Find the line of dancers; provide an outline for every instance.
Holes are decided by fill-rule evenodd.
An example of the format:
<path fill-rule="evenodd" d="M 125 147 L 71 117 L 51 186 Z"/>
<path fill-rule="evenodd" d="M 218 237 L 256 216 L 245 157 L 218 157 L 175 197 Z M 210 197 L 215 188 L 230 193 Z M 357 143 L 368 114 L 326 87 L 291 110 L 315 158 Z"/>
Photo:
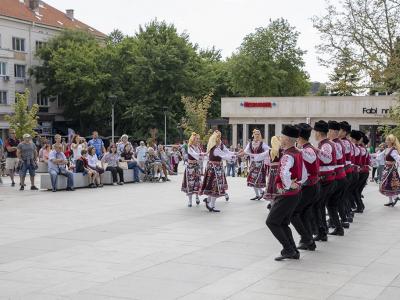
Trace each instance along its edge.
<path fill-rule="evenodd" d="M 270 201 L 266 224 L 283 248 L 276 260 L 301 258 L 299 250 L 315 251 L 317 242 L 328 242 L 328 235 L 342 236 L 353 221 L 355 214 L 363 212 L 365 208 L 362 193 L 369 177 L 370 159 L 367 147 L 369 140 L 363 132 L 351 129 L 351 125 L 345 121 L 341 122 L 319 120 L 313 127 L 305 123 L 284 126 L 280 136 L 271 138 L 271 147 L 264 143 L 259 129 L 253 131 L 253 139 L 242 152 L 230 152 L 221 140 L 221 132 L 215 131 L 210 138 L 204 154 L 199 149 L 199 138 L 194 133 L 189 141 L 189 157 L 181 190 L 188 195 L 190 207 L 193 195 L 206 195 L 205 206 L 211 212 L 221 212 L 216 207 L 216 199 L 226 195 L 227 185 L 222 161 L 246 155 L 250 158 L 250 164 L 247 185 L 254 189 L 255 195 L 251 200 L 265 199 Z M 386 139 L 387 148 L 383 153 L 386 163 L 379 192 L 389 197 L 389 203 L 385 206 L 394 206 L 396 201 L 394 197 L 400 193 L 400 176 L 397 168 L 400 164 L 400 144 L 396 137 L 389 135 Z M 202 181 L 199 160 L 208 158 L 207 167 Z M 289 224 L 291 223 L 300 236 L 300 241 L 296 246 Z M 318 144 L 314 146 L 309 142 L 312 132 Z"/>

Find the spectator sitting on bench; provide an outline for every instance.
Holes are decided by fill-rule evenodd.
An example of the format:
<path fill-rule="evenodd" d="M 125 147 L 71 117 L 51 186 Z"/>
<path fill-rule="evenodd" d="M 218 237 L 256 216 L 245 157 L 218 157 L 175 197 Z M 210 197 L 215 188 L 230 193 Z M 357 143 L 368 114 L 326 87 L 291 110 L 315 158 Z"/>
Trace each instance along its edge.
<path fill-rule="evenodd" d="M 82 173 L 85 175 L 87 174 L 89 177 L 89 186 L 87 187 L 92 188 L 100 187 L 104 186 L 101 183 L 100 179 L 100 175 L 97 171 L 90 168 L 88 164 L 87 154 L 87 150 L 82 150 L 81 155 L 81 157 L 76 161 L 75 172 L 78 173 Z"/>
<path fill-rule="evenodd" d="M 74 191 L 73 184 L 73 173 L 66 169 L 67 160 L 64 153 L 62 151 L 62 145 L 55 145 L 53 150 L 49 153 L 48 169 L 51 179 L 52 187 L 52 191 L 55 192 L 57 191 L 57 183 L 58 175 L 62 175 L 68 178 L 67 185 L 67 191 Z"/>
<path fill-rule="evenodd" d="M 123 169 L 118 166 L 118 162 L 120 161 L 120 157 L 117 152 L 117 147 L 115 144 L 111 144 L 109 148 L 109 152 L 104 155 L 101 160 L 103 164 L 107 164 L 106 171 L 110 171 L 112 175 L 113 183 L 113 185 L 124 185 Z M 118 175 L 120 180 L 118 183 Z"/>
<path fill-rule="evenodd" d="M 39 161 L 42 162 L 47 163 L 49 158 L 49 154 L 51 150 L 51 148 L 50 144 L 46 142 L 47 143 L 44 143 L 42 147 L 39 151 Z"/>
<path fill-rule="evenodd" d="M 134 183 L 140 183 L 139 171 L 143 173 L 144 173 L 144 170 L 139 166 L 137 161 L 134 155 L 132 147 L 130 143 L 129 143 L 127 144 L 126 144 L 120 156 L 121 156 L 121 162 L 126 162 L 128 166 L 128 169 L 132 169 L 134 174 Z"/>

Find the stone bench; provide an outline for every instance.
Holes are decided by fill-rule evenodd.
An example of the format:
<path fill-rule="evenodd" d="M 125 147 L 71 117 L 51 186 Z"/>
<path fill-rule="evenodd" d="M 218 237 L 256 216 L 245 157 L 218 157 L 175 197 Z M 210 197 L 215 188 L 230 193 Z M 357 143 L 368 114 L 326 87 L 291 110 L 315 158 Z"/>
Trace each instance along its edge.
<path fill-rule="evenodd" d="M 89 183 L 89 179 L 88 175 L 83 175 L 83 173 L 73 173 L 74 184 L 74 188 L 81 188 L 88 187 Z M 48 173 L 41 176 L 41 180 L 40 189 L 51 190 L 52 188 L 50 175 Z M 105 171 L 101 176 L 101 182 L 105 185 L 112 185 L 112 176 L 110 171 Z M 57 190 L 62 190 L 66 189 L 67 185 L 67 177 L 60 175 L 58 175 L 57 186 Z M 133 170 L 124 170 L 124 182 L 127 183 L 133 182 Z"/>
<path fill-rule="evenodd" d="M 45 162 L 38 162 L 38 169 L 35 171 L 38 173 L 48 173 L 48 164 Z"/>

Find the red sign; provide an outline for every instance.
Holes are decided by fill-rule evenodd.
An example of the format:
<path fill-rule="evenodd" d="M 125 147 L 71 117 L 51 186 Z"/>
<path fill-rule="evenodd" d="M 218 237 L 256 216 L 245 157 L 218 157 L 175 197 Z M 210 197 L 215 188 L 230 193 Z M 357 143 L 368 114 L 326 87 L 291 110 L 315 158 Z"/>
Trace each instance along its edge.
<path fill-rule="evenodd" d="M 243 102 L 243 106 L 246 108 L 272 108 L 273 105 L 275 105 L 275 103 L 269 102 L 245 102 L 247 101 Z"/>

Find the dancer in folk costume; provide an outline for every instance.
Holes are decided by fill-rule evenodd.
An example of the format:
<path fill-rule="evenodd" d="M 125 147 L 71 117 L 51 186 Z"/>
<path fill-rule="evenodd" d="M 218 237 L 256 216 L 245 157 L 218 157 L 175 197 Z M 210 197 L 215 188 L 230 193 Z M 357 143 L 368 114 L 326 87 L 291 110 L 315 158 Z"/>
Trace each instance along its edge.
<path fill-rule="evenodd" d="M 226 196 L 226 191 L 228 187 L 223 166 L 222 160 L 227 160 L 231 159 L 237 155 L 236 153 L 228 150 L 221 140 L 221 134 L 219 131 L 215 131 L 209 139 L 207 147 L 208 161 L 200 193 L 208 196 L 204 201 L 208 210 L 211 212 L 221 212 L 215 208 L 215 203 L 217 198 Z"/>
<path fill-rule="evenodd" d="M 383 205 L 390 207 L 394 207 L 399 199 L 397 196 L 394 202 L 393 198 L 400 194 L 400 178 L 398 169 L 400 165 L 400 144 L 398 139 L 392 134 L 387 136 L 385 141 L 387 148 L 377 155 L 385 156 L 385 168 L 382 175 L 382 179 L 379 188 L 379 190 L 381 193 L 389 198 L 389 202 Z"/>
<path fill-rule="evenodd" d="M 256 155 L 270 150 L 269 146 L 262 141 L 262 137 L 261 132 L 256 128 L 253 132 L 253 141 L 248 144 L 244 151 L 244 153 L 250 157 L 250 164 L 249 173 L 247 179 L 247 185 L 253 188 L 255 192 L 255 196 L 249 200 L 259 200 L 263 198 L 263 190 L 266 186 L 266 174 L 265 157 Z"/>
<path fill-rule="evenodd" d="M 268 152 L 268 155 L 266 159 L 267 169 L 268 169 L 267 182 L 266 190 L 265 190 L 263 198 L 266 200 L 271 201 L 275 200 L 276 196 L 278 196 L 277 187 L 275 182 L 278 170 L 280 160 L 282 156 L 283 152 L 279 138 L 276 136 L 271 137 L 271 148 Z M 270 208 L 270 203 L 267 207 Z"/>
<path fill-rule="evenodd" d="M 275 198 L 270 212 L 266 220 L 266 224 L 275 237 L 281 244 L 283 248 L 280 255 L 274 259 L 280 261 L 284 259 L 300 259 L 300 254 L 297 248 L 289 225 L 292 215 L 300 201 L 301 195 L 301 188 L 307 179 L 307 171 L 305 168 L 301 152 L 295 146 L 296 140 L 299 136 L 299 131 L 297 127 L 291 125 L 287 125 L 282 129 L 281 143 L 284 150 L 278 169 L 277 176 L 275 181 L 277 186 L 279 195 Z"/>
<path fill-rule="evenodd" d="M 181 191 L 185 192 L 188 197 L 188 207 L 192 207 L 192 201 L 193 195 L 196 195 L 196 204 L 199 205 L 200 201 L 198 195 L 201 185 L 201 176 L 200 161 L 204 155 L 201 151 L 200 146 L 200 137 L 196 133 L 192 133 L 188 143 L 188 158 L 185 170 L 182 184 Z"/>

